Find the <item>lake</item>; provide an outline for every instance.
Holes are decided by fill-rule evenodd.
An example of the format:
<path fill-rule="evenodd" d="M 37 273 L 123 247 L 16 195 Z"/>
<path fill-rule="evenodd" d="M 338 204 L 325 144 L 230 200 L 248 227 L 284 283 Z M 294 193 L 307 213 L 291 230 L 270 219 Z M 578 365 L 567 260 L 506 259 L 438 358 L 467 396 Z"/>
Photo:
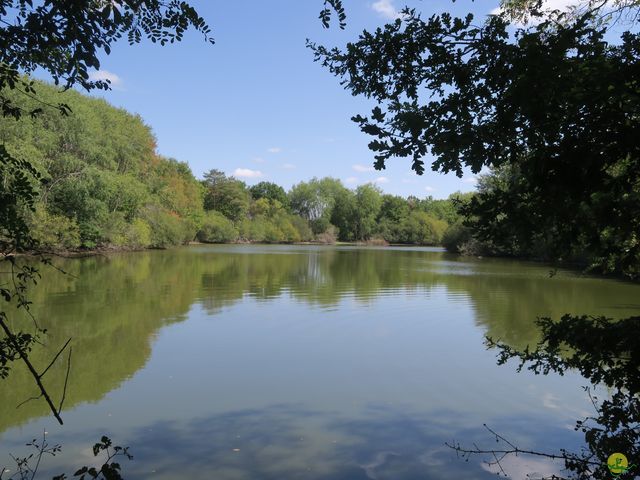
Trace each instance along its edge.
<path fill-rule="evenodd" d="M 496 351 L 485 349 L 485 335 L 517 347 L 534 344 L 540 336 L 534 319 L 568 313 L 620 317 L 640 314 L 640 286 L 608 279 L 585 277 L 563 270 L 550 277 L 550 266 L 517 261 L 458 257 L 434 248 L 387 248 L 220 245 L 53 261 L 68 274 L 44 267 L 42 281 L 31 292 L 36 317 L 50 332 L 47 348 L 34 351 L 32 359 L 45 367 L 53 352 L 72 336 L 72 365 L 63 415 L 65 426 L 58 426 L 41 400 L 19 405 L 36 391 L 20 365 L 0 386 L 0 464 L 12 468 L 8 455 L 28 453 L 23 444 L 47 431 L 48 442 L 63 444 L 63 454 L 45 460 L 44 474 L 70 473 L 93 459 L 91 447 L 103 434 L 130 448 L 135 460 L 122 462 L 125 478 L 254 479 L 495 479 L 495 468 L 476 458 L 463 462 L 444 442 L 495 448 L 495 440 L 482 425 L 486 424 L 521 447 L 548 451 L 581 446 L 582 436 L 573 430 L 575 420 L 594 411 L 582 387 L 588 383 L 577 374 L 540 376 L 515 372 L 517 364 L 496 365 Z M 504 467 L 513 478 L 552 471 L 554 466 L 535 459 L 519 457 L 506 461 Z M 61 395 L 67 360 L 62 360 L 46 375 L 47 385 L 56 399 Z"/>

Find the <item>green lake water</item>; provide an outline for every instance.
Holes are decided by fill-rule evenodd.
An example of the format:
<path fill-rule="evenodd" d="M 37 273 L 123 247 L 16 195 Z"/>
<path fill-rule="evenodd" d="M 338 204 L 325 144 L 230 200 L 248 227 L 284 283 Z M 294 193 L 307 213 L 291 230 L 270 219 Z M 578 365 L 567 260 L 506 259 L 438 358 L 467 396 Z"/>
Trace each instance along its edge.
<path fill-rule="evenodd" d="M 12 467 L 8 453 L 25 454 L 24 443 L 47 432 L 49 442 L 63 444 L 63 454 L 46 460 L 44 473 L 70 472 L 92 460 L 91 445 L 105 433 L 118 444 L 130 446 L 135 460 L 121 462 L 127 479 L 428 479 L 495 478 L 495 471 L 478 457 L 464 463 L 443 442 L 495 447 L 495 441 L 483 427 L 484 422 L 523 448 L 550 450 L 581 447 L 581 436 L 572 429 L 576 419 L 593 412 L 584 390 L 585 380 L 576 374 L 541 376 L 515 371 L 516 365 L 496 366 L 496 353 L 482 344 L 486 334 L 518 348 L 537 342 L 536 316 L 560 317 L 563 313 L 621 316 L 640 315 L 640 286 L 562 271 L 550 278 L 548 266 L 516 261 L 454 257 L 438 249 L 287 246 L 196 246 L 177 249 L 55 261 L 68 275 L 44 268 L 42 281 L 31 292 L 35 317 L 50 331 L 47 348 L 34 351 L 32 359 L 43 367 L 56 349 L 72 336 L 72 366 L 63 416 L 66 425 L 59 427 L 41 400 L 15 406 L 36 393 L 31 380 L 19 366 L 0 386 L 0 466 Z M 518 458 L 504 463 L 513 479 L 556 468 L 534 459 Z M 62 360 L 47 375 L 47 385 L 56 399 L 61 394 L 66 364 Z"/>

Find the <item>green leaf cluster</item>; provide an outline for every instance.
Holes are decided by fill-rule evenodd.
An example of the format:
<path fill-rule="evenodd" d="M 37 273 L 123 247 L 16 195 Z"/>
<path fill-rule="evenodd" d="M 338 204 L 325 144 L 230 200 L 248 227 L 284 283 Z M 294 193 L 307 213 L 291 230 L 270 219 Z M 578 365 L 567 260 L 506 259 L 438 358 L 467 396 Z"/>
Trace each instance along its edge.
<path fill-rule="evenodd" d="M 2 212 L 7 215 L 19 216 L 37 244 L 44 248 L 67 249 L 106 247 L 124 248 L 164 247 L 188 242 L 194 238 L 203 215 L 201 187 L 186 164 L 156 155 L 154 136 L 140 117 L 110 106 L 105 101 L 83 96 L 71 90 L 62 94 L 55 88 L 40 82 L 35 82 L 40 100 L 49 101 L 62 96 L 74 113 L 64 117 L 54 110 L 45 110 L 34 118 L 23 117 L 19 123 L 9 117 L 0 119 L 0 137 L 9 155 L 30 166 L 33 171 L 32 179 L 27 179 L 23 170 L 8 171 L 9 164 L 4 169 L 2 195 L 18 195 L 20 186 L 34 190 L 34 210 L 25 205 L 17 212 Z M 13 90 L 6 93 L 17 104 L 31 109 L 30 101 Z M 5 238 L 16 238 L 15 232 L 1 232 Z M 3 225 L 20 225 L 13 220 Z M 19 205 L 8 201 L 5 205 Z"/>

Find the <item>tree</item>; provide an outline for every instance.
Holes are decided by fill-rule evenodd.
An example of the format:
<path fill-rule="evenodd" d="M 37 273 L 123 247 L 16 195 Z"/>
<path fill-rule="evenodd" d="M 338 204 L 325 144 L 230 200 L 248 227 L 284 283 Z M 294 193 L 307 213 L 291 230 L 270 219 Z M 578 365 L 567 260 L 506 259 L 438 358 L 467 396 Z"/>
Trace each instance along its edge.
<path fill-rule="evenodd" d="M 270 200 L 277 200 L 281 205 L 286 206 L 288 203 L 287 195 L 284 189 L 280 186 L 272 182 L 263 181 L 249 188 L 252 198 L 256 200 L 263 198 Z"/>
<path fill-rule="evenodd" d="M 622 273 L 635 278 L 640 270 L 640 161 L 635 133 L 640 129 L 640 85 L 635 81 L 640 63 L 640 36 L 626 31 L 616 45 L 606 42 L 607 25 L 599 23 L 601 8 L 596 6 L 575 17 L 556 12 L 537 25 L 510 33 L 507 17 L 491 16 L 482 25 L 473 24 L 473 15 L 457 19 L 446 13 L 424 20 L 413 10 L 404 11 L 405 17 L 371 33 L 366 31 L 343 51 L 310 44 L 316 56 L 355 95 L 371 97 L 378 103 L 369 116 L 356 115 L 353 119 L 365 133 L 374 137 L 369 146 L 375 153 L 375 168 L 382 169 L 390 156 L 411 157 L 413 170 L 423 174 L 426 155 L 433 155 L 432 170 L 461 176 L 465 167 L 477 174 L 484 167 L 500 168 L 509 164 L 523 181 L 514 196 L 528 205 L 530 232 L 547 232 L 549 249 L 554 259 L 571 257 L 573 240 L 579 237 L 582 244 L 591 246 L 588 259 L 599 271 Z M 514 203 L 505 204 L 505 196 L 483 199 L 488 215 L 520 221 L 522 212 L 508 210 Z"/>
<path fill-rule="evenodd" d="M 220 212 L 233 221 L 239 220 L 245 216 L 249 209 L 250 203 L 250 194 L 246 187 L 245 183 L 232 177 L 227 177 L 223 172 L 213 169 L 204 174 L 204 179 L 203 184 L 205 187 L 204 206 L 205 210 L 215 210 Z"/>
<path fill-rule="evenodd" d="M 367 240 L 374 234 L 377 228 L 377 224 L 376 220 L 382 203 L 381 192 L 379 187 L 369 184 L 358 186 L 355 193 L 355 207 L 354 216 L 352 220 L 355 238 L 359 240 Z"/>
<path fill-rule="evenodd" d="M 311 222 L 318 222 L 320 219 L 329 217 L 332 205 L 332 199 L 326 190 L 322 188 L 322 182 L 316 178 L 314 178 L 308 182 L 301 182 L 293 186 L 289 193 L 289 203 L 293 211 L 301 216 Z"/>
<path fill-rule="evenodd" d="M 355 235 L 353 220 L 357 206 L 354 192 L 340 184 L 340 188 L 336 188 L 333 193 L 334 203 L 330 219 L 330 223 L 338 229 L 338 238 L 342 241 L 354 241 Z"/>

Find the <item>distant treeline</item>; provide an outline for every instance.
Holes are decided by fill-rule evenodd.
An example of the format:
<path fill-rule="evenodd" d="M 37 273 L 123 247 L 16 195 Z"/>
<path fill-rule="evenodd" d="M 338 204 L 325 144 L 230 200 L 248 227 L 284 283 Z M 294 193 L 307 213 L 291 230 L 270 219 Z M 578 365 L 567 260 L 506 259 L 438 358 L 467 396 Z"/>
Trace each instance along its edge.
<path fill-rule="evenodd" d="M 72 114 L 65 117 L 58 110 L 45 108 L 36 118 L 17 122 L 9 118 L 0 118 L 0 138 L 9 152 L 32 163 L 41 173 L 40 196 L 33 213 L 28 212 L 32 234 L 44 248 L 68 249 L 169 247 L 197 240 L 207 242 L 267 242 L 272 243 L 310 241 L 329 243 L 336 241 L 365 241 L 430 245 L 440 244 L 448 226 L 458 223 L 457 199 L 468 200 L 469 195 L 456 194 L 445 200 L 406 198 L 385 194 L 375 185 L 361 185 L 353 191 L 334 178 L 313 179 L 296 185 L 288 192 L 270 181 L 251 186 L 214 168 L 206 173 L 203 180 L 196 179 L 187 164 L 157 155 L 155 139 L 150 129 L 140 117 L 110 106 L 107 102 L 71 91 L 62 94 L 55 87 L 39 82 L 35 85 L 40 100 L 54 105 L 63 102 L 70 106 Z M 13 89 L 7 92 L 13 103 L 36 109 L 41 105 Z"/>

